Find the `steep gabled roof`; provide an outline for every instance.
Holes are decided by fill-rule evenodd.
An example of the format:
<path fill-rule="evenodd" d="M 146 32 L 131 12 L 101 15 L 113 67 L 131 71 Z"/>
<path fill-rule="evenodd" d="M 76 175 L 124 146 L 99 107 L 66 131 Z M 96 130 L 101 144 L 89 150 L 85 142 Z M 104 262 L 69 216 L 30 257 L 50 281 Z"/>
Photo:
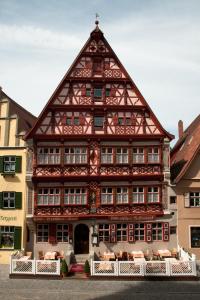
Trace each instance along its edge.
<path fill-rule="evenodd" d="M 199 114 L 196 118 L 183 133 L 183 134 L 179 139 L 173 148 L 171 152 L 171 172 L 172 180 L 176 183 L 178 183 L 184 175 L 190 166 L 192 162 L 195 158 L 200 149 L 200 116 Z"/>
<path fill-rule="evenodd" d="M 41 123 L 42 119 L 45 117 L 45 113 L 47 109 L 53 102 L 58 94 L 62 89 L 63 88 L 66 81 L 71 81 L 73 78 L 73 70 L 78 63 L 81 57 L 85 55 L 86 57 L 87 55 L 88 48 L 92 46 L 92 42 L 95 41 L 100 41 L 103 43 L 103 47 L 109 52 L 121 68 L 122 72 L 127 80 L 128 81 L 133 85 L 134 89 L 141 101 L 143 106 L 147 108 L 151 115 L 151 118 L 158 128 L 159 127 L 163 137 L 165 136 L 169 138 L 169 140 L 173 140 L 174 136 L 166 131 L 162 126 L 144 98 L 139 90 L 121 63 L 111 47 L 105 38 L 103 32 L 99 29 L 98 24 L 99 23 L 96 23 L 96 27 L 91 33 L 89 38 L 81 50 L 71 66 L 52 95 L 44 108 L 38 118 L 38 120 L 35 125 L 27 135 L 26 138 L 27 139 L 31 138 L 36 133 L 37 129 Z"/>

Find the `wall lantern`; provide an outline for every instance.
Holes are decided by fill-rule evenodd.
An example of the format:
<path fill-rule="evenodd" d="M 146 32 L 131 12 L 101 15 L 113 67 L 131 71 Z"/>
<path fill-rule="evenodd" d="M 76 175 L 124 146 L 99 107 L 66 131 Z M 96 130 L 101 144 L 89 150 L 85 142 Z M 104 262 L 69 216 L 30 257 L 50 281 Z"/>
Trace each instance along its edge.
<path fill-rule="evenodd" d="M 97 246 L 98 242 L 98 234 L 97 233 L 93 233 L 92 236 L 92 244 L 93 246 Z"/>
<path fill-rule="evenodd" d="M 69 238 L 69 243 L 72 244 L 72 238 Z"/>

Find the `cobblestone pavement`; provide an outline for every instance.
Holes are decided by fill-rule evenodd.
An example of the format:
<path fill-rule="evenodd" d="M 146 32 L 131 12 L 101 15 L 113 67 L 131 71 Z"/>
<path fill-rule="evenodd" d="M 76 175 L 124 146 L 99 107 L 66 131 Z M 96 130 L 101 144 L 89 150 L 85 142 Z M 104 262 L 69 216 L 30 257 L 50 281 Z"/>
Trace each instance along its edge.
<path fill-rule="evenodd" d="M 146 300 L 180 300 L 188 300 L 192 299 L 193 300 L 200 299 L 200 281 L 122 281 L 111 281 L 79 280 L 71 279 L 61 280 L 27 279 L 8 279 L 8 267 L 0 265 L 0 300 L 59 300 L 114 300 L 127 300 L 131 299 Z"/>

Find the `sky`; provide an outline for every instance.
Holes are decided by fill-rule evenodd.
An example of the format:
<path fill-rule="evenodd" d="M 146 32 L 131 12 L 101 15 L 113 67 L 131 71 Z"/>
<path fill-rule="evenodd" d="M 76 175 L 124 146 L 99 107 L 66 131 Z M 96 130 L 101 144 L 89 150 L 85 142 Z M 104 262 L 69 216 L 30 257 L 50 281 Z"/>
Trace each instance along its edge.
<path fill-rule="evenodd" d="M 48 0 L 0 0 L 0 85 L 5 93 L 37 117 L 88 38 L 90 33 L 94 29 L 95 13 L 99 14 L 99 26 L 113 49 L 165 129 L 177 136 L 177 126 L 178 120 L 183 119 L 185 129 L 200 112 L 200 0 L 194 0 Z"/>

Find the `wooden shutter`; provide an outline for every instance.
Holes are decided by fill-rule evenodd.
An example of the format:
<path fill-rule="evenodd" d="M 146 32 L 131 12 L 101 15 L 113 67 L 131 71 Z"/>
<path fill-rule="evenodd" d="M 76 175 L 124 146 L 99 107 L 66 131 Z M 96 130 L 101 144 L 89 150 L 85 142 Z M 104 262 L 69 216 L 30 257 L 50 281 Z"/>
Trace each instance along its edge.
<path fill-rule="evenodd" d="M 116 114 L 113 118 L 113 123 L 114 125 L 118 125 L 118 116 Z"/>
<path fill-rule="evenodd" d="M 110 241 L 111 243 L 115 243 L 116 241 L 116 224 L 111 224 L 110 227 Z"/>
<path fill-rule="evenodd" d="M 56 224 L 54 223 L 50 223 L 49 226 L 49 243 L 52 244 L 56 244 Z"/>
<path fill-rule="evenodd" d="M 113 97 L 117 96 L 116 95 L 116 88 L 111 88 L 110 96 Z"/>
<path fill-rule="evenodd" d="M 152 242 L 152 224 L 151 223 L 147 223 L 146 226 L 146 242 Z"/>
<path fill-rule="evenodd" d="M 189 193 L 185 193 L 184 195 L 184 199 L 185 207 L 190 207 L 190 197 Z"/>
<path fill-rule="evenodd" d="M 81 96 L 86 96 L 86 89 L 87 88 L 83 87 L 81 89 Z"/>
<path fill-rule="evenodd" d="M 17 250 L 21 249 L 21 238 L 22 232 L 21 227 L 15 227 L 14 232 L 14 249 L 18 249 Z"/>
<path fill-rule="evenodd" d="M 15 208 L 18 209 L 22 209 L 22 192 L 15 192 Z"/>
<path fill-rule="evenodd" d="M 163 223 L 163 241 L 169 241 L 169 223 Z"/>
<path fill-rule="evenodd" d="M 3 173 L 4 171 L 4 157 L 2 156 L 0 156 L 0 173 Z"/>
<path fill-rule="evenodd" d="M 134 234 L 134 224 L 128 224 L 128 242 L 134 242 L 135 241 Z"/>
<path fill-rule="evenodd" d="M 0 192 L 0 209 L 4 208 L 3 207 L 3 192 Z"/>
<path fill-rule="evenodd" d="M 21 173 L 22 157 L 20 156 L 16 156 L 16 161 L 15 172 L 17 173 Z"/>
<path fill-rule="evenodd" d="M 80 125 L 85 125 L 85 118 L 81 113 L 79 116 L 79 121 Z"/>

